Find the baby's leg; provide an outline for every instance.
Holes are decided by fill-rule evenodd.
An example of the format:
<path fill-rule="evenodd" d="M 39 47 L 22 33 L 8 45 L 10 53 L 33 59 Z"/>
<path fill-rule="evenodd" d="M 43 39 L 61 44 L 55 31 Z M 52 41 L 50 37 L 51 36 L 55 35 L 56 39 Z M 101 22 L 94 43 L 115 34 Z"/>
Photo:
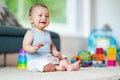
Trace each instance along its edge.
<path fill-rule="evenodd" d="M 46 72 L 51 72 L 56 71 L 56 69 L 55 65 L 54 65 L 50 63 L 45 66 L 44 67 L 43 71 Z"/>
<path fill-rule="evenodd" d="M 66 67 L 64 66 L 56 66 L 56 70 L 59 71 L 66 71 Z"/>
<path fill-rule="evenodd" d="M 65 71 L 67 69 L 65 68 L 67 67 L 63 66 L 54 65 L 50 63 L 51 64 L 47 64 L 44 68 L 44 72 L 48 72 L 59 71 Z"/>
<path fill-rule="evenodd" d="M 80 61 L 78 61 L 72 64 L 71 65 L 67 59 L 63 59 L 61 60 L 60 61 L 59 65 L 64 66 L 66 66 L 68 72 L 69 71 L 74 71 L 79 69 L 80 67 Z"/>
<path fill-rule="evenodd" d="M 66 66 L 66 67 L 70 64 L 68 60 L 65 58 L 66 59 L 62 59 L 59 61 L 59 65 L 62 66 Z"/>
<path fill-rule="evenodd" d="M 78 62 L 73 63 L 69 65 L 68 64 L 67 71 L 75 71 L 79 69 L 80 67 L 80 61 L 76 61 Z"/>

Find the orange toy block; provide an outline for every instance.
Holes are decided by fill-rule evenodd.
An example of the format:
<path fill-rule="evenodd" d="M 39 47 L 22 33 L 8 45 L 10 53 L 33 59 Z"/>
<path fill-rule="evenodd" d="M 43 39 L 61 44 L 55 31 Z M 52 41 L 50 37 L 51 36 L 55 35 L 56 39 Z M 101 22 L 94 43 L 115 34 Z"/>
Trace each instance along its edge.
<path fill-rule="evenodd" d="M 105 56 L 102 52 L 102 54 L 97 54 L 96 58 L 97 56 L 97 60 L 101 60 L 99 61 L 104 60 L 105 60 Z"/>
<path fill-rule="evenodd" d="M 114 54 L 109 54 L 108 56 L 107 54 L 107 59 L 110 60 L 116 60 L 116 55 Z"/>

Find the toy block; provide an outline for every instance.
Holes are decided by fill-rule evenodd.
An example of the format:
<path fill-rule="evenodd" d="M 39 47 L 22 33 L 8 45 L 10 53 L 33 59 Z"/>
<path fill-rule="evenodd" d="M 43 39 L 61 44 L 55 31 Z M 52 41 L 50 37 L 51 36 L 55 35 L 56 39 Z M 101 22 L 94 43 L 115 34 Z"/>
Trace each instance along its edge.
<path fill-rule="evenodd" d="M 116 52 L 116 48 L 112 47 L 109 47 L 107 50 L 107 59 L 110 60 L 116 60 L 117 56 L 116 58 L 117 53 Z"/>
<path fill-rule="evenodd" d="M 103 54 L 104 52 L 103 53 L 103 48 L 96 48 L 96 54 Z"/>
<path fill-rule="evenodd" d="M 105 59 L 105 55 L 103 54 L 97 54 L 96 58 L 97 56 L 97 60 L 100 60 L 101 61 Z"/>
<path fill-rule="evenodd" d="M 111 54 L 115 54 L 116 56 L 116 48 L 112 47 L 110 47 L 107 49 L 107 53 L 108 55 Z"/>
<path fill-rule="evenodd" d="M 107 66 L 115 66 L 116 65 L 116 61 L 114 60 L 108 60 L 107 62 Z"/>
<path fill-rule="evenodd" d="M 96 48 L 96 52 L 95 57 L 96 60 L 100 60 L 101 61 L 105 59 L 105 54 L 104 56 L 103 48 Z"/>
<path fill-rule="evenodd" d="M 116 60 L 116 55 L 112 54 L 108 54 L 110 55 L 107 55 L 107 60 Z"/>

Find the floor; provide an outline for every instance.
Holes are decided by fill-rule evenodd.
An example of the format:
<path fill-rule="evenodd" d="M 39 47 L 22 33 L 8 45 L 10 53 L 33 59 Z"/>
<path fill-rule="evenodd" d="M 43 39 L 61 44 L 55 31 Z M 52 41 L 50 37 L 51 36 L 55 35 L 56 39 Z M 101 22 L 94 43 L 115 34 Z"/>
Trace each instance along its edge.
<path fill-rule="evenodd" d="M 25 70 L 18 70 L 17 67 L 13 66 L 15 67 L 10 67 L 6 66 L 8 67 L 0 67 L 0 80 L 120 80 L 120 66 L 112 67 L 96 67 L 98 68 L 92 67 L 83 67 L 81 68 L 77 71 L 70 71 L 72 72 L 67 71 L 63 71 L 49 72 L 43 72 L 45 73 L 37 72 L 29 72 Z"/>

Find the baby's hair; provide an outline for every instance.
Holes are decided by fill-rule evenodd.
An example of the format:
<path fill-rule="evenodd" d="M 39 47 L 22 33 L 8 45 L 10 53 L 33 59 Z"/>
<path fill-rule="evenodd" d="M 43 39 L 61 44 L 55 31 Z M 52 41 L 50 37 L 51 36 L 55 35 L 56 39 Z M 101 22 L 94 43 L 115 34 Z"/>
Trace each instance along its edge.
<path fill-rule="evenodd" d="M 35 7 L 40 6 L 48 9 L 48 7 L 46 5 L 42 4 L 36 4 L 32 6 L 29 11 L 29 16 L 31 16 L 32 9 Z"/>

